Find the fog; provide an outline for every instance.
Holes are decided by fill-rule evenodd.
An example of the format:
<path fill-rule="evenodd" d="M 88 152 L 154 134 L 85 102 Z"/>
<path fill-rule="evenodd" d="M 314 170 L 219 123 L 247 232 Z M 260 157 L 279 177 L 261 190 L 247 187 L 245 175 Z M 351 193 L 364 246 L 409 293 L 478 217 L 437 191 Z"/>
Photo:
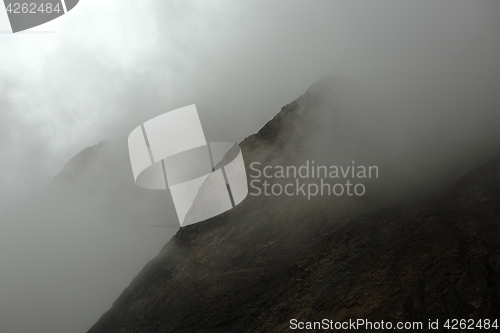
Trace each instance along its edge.
<path fill-rule="evenodd" d="M 177 224 L 168 192 L 138 190 L 133 183 L 124 139 L 138 124 L 169 110 L 196 103 L 208 141 L 239 142 L 258 130 L 284 106 L 297 98 L 324 75 L 341 74 L 352 79 L 380 101 L 368 121 L 360 122 L 368 129 L 375 123 L 382 143 L 396 160 L 412 155 L 405 163 L 420 162 L 415 174 L 431 169 L 434 159 L 444 169 L 463 163 L 457 175 L 494 154 L 498 146 L 500 67 L 500 3 L 496 1 L 379 1 L 375 2 L 353 1 L 206 1 L 197 4 L 178 1 L 83 0 L 68 14 L 33 30 L 41 33 L 9 34 L 7 14 L 0 9 L 0 212 L 0 266 L 0 330 L 4 332 L 84 332 L 91 326 L 177 229 L 147 227 L 154 224 Z M 68 166 L 63 176 L 51 181 L 75 154 L 104 140 L 112 142 L 98 147 L 82 169 Z"/>

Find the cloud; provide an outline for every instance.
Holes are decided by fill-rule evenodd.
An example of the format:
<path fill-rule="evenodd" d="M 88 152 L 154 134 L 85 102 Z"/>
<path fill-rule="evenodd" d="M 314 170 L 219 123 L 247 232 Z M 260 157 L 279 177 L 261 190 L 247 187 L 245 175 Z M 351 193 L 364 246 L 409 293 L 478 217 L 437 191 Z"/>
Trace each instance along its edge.
<path fill-rule="evenodd" d="M 403 2 L 395 1 L 362 2 L 320 1 L 205 1 L 201 2 L 169 1 L 108 1 L 84 0 L 68 14 L 36 29 L 56 33 L 38 34 L 0 35 L 0 210 L 40 188 L 61 171 L 65 162 L 84 148 L 103 140 L 118 140 L 125 137 L 139 124 L 169 110 L 196 103 L 208 141 L 239 142 L 259 129 L 285 105 L 304 93 L 311 84 L 329 74 L 344 74 L 360 81 L 391 106 L 392 146 L 402 150 L 411 147 L 434 149 L 436 140 L 442 143 L 434 156 L 443 153 L 442 146 L 480 152 L 482 158 L 497 138 L 493 133 L 498 123 L 498 89 L 500 85 L 500 68 L 497 57 L 500 52 L 500 6 L 498 2 L 436 1 Z M 41 230 L 38 241 L 50 241 L 51 233 Z M 0 10 L 0 29 L 7 29 L 6 15 Z M 21 281 L 14 290 L 23 290 Z"/>

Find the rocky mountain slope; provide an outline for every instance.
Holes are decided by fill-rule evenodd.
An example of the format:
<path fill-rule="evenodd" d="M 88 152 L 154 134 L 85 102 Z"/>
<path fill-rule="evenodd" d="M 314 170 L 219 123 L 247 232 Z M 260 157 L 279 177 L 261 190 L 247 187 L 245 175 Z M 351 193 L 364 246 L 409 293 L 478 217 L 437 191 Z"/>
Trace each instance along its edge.
<path fill-rule="evenodd" d="M 251 162 L 258 161 L 265 165 L 299 165 L 306 159 L 341 164 L 354 158 L 378 164 L 387 171 L 384 179 L 369 183 L 370 193 L 363 197 L 318 197 L 312 200 L 299 196 L 250 196 L 234 209 L 207 221 L 180 229 L 154 260 L 150 261 L 88 333 L 143 332 L 288 332 L 290 319 L 308 320 L 356 318 L 394 320 L 424 320 L 436 318 L 491 318 L 500 312 L 499 240 L 500 158 L 474 170 L 429 200 L 396 208 L 386 208 L 414 197 L 415 182 L 403 182 L 405 173 L 387 172 L 397 169 L 390 154 L 382 151 L 386 139 L 382 133 L 367 133 L 364 128 L 377 122 L 376 118 L 360 111 L 372 104 L 362 99 L 349 97 L 350 83 L 329 76 L 313 86 L 303 96 L 288 105 L 256 134 L 241 142 L 248 174 Z M 431 194 L 419 191 L 418 197 Z"/>
<path fill-rule="evenodd" d="M 257 332 L 288 332 L 287 317 L 313 321 L 328 318 L 339 322 L 359 317 L 375 321 L 383 320 L 395 322 L 419 321 L 425 323 L 429 320 L 440 319 L 443 325 L 447 319 L 497 319 L 500 312 L 500 184 L 500 155 L 484 165 L 473 170 L 443 191 L 433 199 L 414 206 L 385 209 L 363 214 L 344 225 L 331 230 L 308 256 L 290 267 L 286 279 L 280 285 L 271 309 L 257 318 L 258 324 L 251 330 Z"/>

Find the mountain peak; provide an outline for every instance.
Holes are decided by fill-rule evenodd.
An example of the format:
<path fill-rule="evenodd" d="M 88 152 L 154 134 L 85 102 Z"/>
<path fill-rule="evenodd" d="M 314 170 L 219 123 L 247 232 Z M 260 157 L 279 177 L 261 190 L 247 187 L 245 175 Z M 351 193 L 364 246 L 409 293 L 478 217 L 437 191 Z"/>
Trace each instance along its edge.
<path fill-rule="evenodd" d="M 104 149 L 108 147 L 110 143 L 107 141 L 102 141 L 97 144 L 86 148 L 85 148 L 68 161 L 65 165 L 62 170 L 54 179 L 59 180 L 73 181 L 82 176 L 86 173 L 93 163 L 101 156 Z"/>

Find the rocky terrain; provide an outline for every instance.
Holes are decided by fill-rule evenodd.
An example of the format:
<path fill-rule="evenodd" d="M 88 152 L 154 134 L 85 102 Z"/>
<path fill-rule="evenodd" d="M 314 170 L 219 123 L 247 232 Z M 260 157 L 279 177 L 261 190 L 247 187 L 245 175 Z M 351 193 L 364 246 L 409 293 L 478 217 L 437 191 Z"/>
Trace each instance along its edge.
<path fill-rule="evenodd" d="M 338 321 L 359 318 L 373 320 L 398 321 L 455 318 L 493 318 L 500 313 L 500 207 L 500 156 L 475 169 L 438 193 L 418 191 L 417 197 L 410 181 L 402 183 L 403 174 L 392 173 L 370 184 L 370 193 L 365 197 L 320 197 L 311 200 L 298 196 L 250 196 L 234 209 L 204 222 L 182 228 L 145 267 L 88 333 L 145 332 L 288 332 L 290 318 L 309 321 L 327 318 Z M 319 82 L 298 99 L 285 107 L 256 134 L 241 142 L 248 174 L 250 162 L 257 161 L 266 164 L 298 164 L 304 159 L 341 163 L 356 157 L 374 158 L 376 163 L 389 168 L 391 156 L 380 151 L 385 139 L 380 133 L 374 138 L 360 130 L 376 119 L 356 119 L 357 110 L 363 109 L 365 100 L 344 99 L 343 89 L 350 84 L 331 76 Z M 324 137 L 325 123 L 330 129 L 331 137 Z"/>

